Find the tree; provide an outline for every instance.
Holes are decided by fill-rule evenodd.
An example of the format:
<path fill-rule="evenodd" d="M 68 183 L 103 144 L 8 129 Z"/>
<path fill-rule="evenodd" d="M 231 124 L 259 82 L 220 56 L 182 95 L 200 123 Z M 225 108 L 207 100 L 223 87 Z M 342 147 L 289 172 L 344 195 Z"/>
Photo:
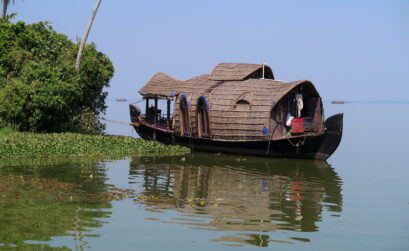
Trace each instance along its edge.
<path fill-rule="evenodd" d="M 8 5 L 9 5 L 11 0 L 2 0 L 3 4 L 3 7 L 2 18 L 5 18 L 6 17 Z M 14 0 L 13 0 L 13 4 L 14 4 Z"/>
<path fill-rule="evenodd" d="M 102 0 L 98 0 L 96 5 L 92 13 L 88 24 L 85 31 L 84 35 L 81 40 L 77 56 L 76 63 L 76 68 L 79 73 L 80 67 L 80 66 L 83 50 L 87 39 L 92 25 L 96 14 L 100 5 Z"/>
<path fill-rule="evenodd" d="M 65 35 L 55 32 L 50 25 L 45 22 L 36 23 L 28 25 L 21 21 L 14 24 L 8 18 L 0 19 L 0 123 L 6 123 L 22 131 L 45 132 L 65 132 L 100 133 L 103 129 L 97 117 L 106 110 L 105 99 L 108 94 L 102 90 L 108 86 L 114 71 L 111 61 L 102 53 L 96 50 L 95 44 L 89 44 L 84 47 L 81 69 L 78 73 L 75 67 L 75 59 L 78 49 L 77 45 L 70 40 Z"/>

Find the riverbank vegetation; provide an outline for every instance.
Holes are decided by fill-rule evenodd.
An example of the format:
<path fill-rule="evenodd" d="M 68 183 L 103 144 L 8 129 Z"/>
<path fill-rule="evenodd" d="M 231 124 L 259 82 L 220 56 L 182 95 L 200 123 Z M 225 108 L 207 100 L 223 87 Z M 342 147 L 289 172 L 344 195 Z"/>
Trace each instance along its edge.
<path fill-rule="evenodd" d="M 157 155 L 159 156 L 184 154 L 189 152 L 188 148 L 177 146 L 169 146 L 156 142 L 137 139 L 131 137 L 121 136 L 90 135 L 71 133 L 48 133 L 50 134 L 16 132 L 10 129 L 0 129 L 0 158 L 22 158 L 41 157 L 45 158 L 72 157 L 118 157 L 140 155 Z"/>
<path fill-rule="evenodd" d="M 27 24 L 22 21 L 12 22 L 13 14 L 0 19 L 0 158 L 57 157 L 98 157 L 140 155 L 171 155 L 187 153 L 189 149 L 177 146 L 167 146 L 162 144 L 129 137 L 115 136 L 103 136 L 104 126 L 98 119 L 106 110 L 105 99 L 108 93 L 103 90 L 108 86 L 114 72 L 114 68 L 109 58 L 97 49 L 94 43 L 86 45 L 82 54 L 80 67 L 76 69 L 76 59 L 78 51 L 78 45 L 69 39 L 66 35 L 58 33 L 46 22 Z"/>
<path fill-rule="evenodd" d="M 21 21 L 15 23 L 11 22 L 13 15 L 0 19 L 0 123 L 12 126 L 20 131 L 37 132 L 71 132 L 93 134 L 103 133 L 104 127 L 97 118 L 106 110 L 105 99 L 107 94 L 103 89 L 109 86 L 109 82 L 113 75 L 114 68 L 109 58 L 97 49 L 95 44 L 86 45 L 83 53 L 80 70 L 76 71 L 75 62 L 78 51 L 78 45 L 72 41 L 67 36 L 57 32 L 46 22 L 27 24 Z"/>

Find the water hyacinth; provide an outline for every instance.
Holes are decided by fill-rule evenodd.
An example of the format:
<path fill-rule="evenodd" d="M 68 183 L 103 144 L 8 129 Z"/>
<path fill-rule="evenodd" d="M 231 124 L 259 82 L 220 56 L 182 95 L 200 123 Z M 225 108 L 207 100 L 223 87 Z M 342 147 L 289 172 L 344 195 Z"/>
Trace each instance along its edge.
<path fill-rule="evenodd" d="M 175 155 L 188 153 L 189 149 L 184 147 L 176 146 L 169 146 L 156 142 L 137 139 L 131 137 L 121 136 L 88 135 L 71 133 L 51 134 L 19 133 L 12 133 L 0 136 L 0 158 L 13 158 L 36 157 L 79 157 L 102 156 L 118 156 L 141 155 Z"/>

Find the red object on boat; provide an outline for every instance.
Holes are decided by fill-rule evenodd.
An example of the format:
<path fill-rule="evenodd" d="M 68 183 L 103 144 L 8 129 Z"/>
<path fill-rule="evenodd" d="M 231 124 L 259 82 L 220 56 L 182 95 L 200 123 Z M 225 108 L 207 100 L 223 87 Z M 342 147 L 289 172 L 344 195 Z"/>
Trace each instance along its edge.
<path fill-rule="evenodd" d="M 304 131 L 304 118 L 294 118 L 291 123 L 291 132 L 296 134 L 297 133 L 303 133 Z"/>

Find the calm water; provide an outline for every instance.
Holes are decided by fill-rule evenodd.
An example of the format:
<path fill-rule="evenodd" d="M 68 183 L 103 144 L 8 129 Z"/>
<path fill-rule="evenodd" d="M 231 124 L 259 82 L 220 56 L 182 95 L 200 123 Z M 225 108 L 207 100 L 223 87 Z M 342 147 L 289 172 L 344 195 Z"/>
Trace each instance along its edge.
<path fill-rule="evenodd" d="M 407 161 L 409 140 L 407 112 L 409 105 L 379 104 L 357 104 L 335 105 L 326 104 L 326 116 L 339 112 L 345 112 L 344 136 L 338 151 L 326 162 L 299 160 L 271 159 L 242 156 L 195 153 L 190 155 L 171 158 L 128 158 L 117 160 L 0 160 L 0 249 L 31 250 L 137 250 L 193 250 L 256 248 L 272 248 L 282 250 L 386 250 L 409 250 L 409 173 Z M 123 134 L 133 133 L 126 127 Z M 119 116 L 116 120 L 126 120 Z"/>

